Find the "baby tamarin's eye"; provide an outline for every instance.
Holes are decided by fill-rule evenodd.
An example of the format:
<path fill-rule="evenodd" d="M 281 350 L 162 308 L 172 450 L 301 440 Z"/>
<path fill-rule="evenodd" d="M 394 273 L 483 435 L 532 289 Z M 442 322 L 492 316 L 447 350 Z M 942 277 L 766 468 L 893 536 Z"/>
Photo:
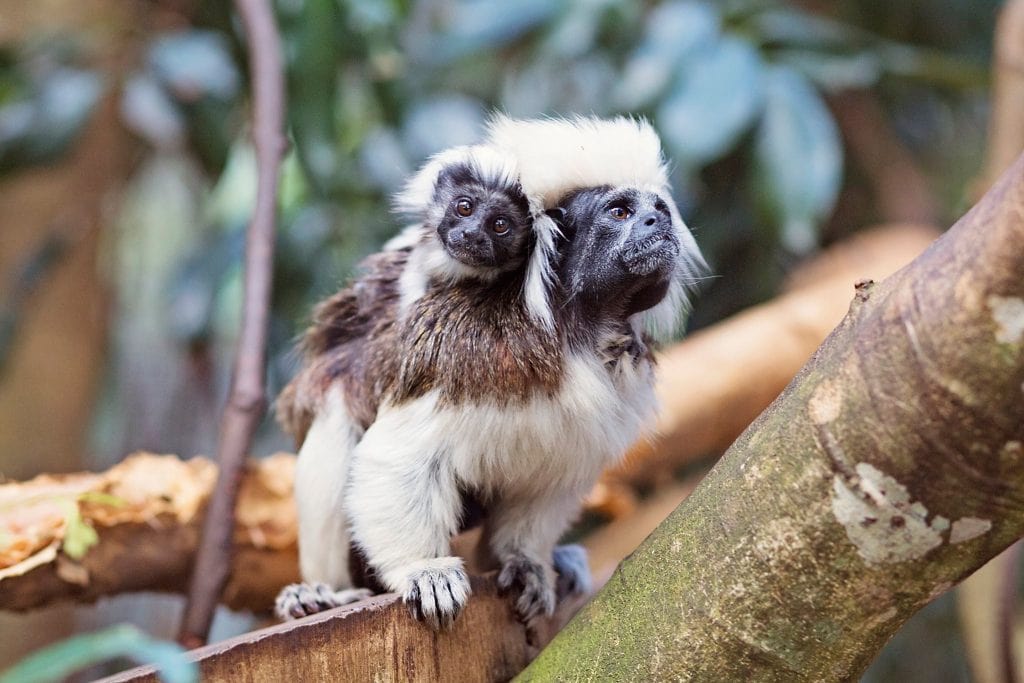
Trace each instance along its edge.
<path fill-rule="evenodd" d="M 455 207 L 458 214 L 463 217 L 467 217 L 471 215 L 473 211 L 473 203 L 467 198 L 461 198 L 457 200 Z"/>
<path fill-rule="evenodd" d="M 491 227 L 494 233 L 500 235 L 507 233 L 511 226 L 509 220 L 503 217 L 498 217 L 493 222 Z"/>

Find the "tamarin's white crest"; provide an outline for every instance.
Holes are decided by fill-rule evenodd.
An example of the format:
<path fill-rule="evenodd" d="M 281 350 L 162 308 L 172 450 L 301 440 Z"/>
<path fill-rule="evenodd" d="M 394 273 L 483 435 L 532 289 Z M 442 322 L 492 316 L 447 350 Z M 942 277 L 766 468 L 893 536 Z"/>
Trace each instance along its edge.
<path fill-rule="evenodd" d="M 488 124 L 487 142 L 514 158 L 519 171 L 520 182 L 534 212 L 534 231 L 542 235 L 558 231 L 535 212 L 554 208 L 570 192 L 584 188 L 605 187 L 650 191 L 659 195 L 667 203 L 682 248 L 674 281 L 662 302 L 653 308 L 635 315 L 643 330 L 662 342 L 676 332 L 682 315 L 688 306 L 687 292 L 708 268 L 672 197 L 670 177 L 658 134 L 646 120 L 623 117 L 603 119 L 593 117 L 556 118 L 520 120 L 497 114 Z"/>

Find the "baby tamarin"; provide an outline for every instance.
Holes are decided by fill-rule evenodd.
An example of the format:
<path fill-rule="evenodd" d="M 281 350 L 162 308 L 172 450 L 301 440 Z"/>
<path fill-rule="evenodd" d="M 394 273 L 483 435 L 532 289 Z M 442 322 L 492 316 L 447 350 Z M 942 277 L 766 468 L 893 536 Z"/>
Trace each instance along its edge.
<path fill-rule="evenodd" d="M 401 592 L 415 615 L 436 627 L 449 625 L 470 594 L 461 559 L 449 556 L 449 538 L 458 529 L 462 498 L 471 493 L 487 507 L 485 538 L 501 566 L 499 586 L 517 591 L 516 608 L 523 619 L 552 611 L 554 604 L 552 560 L 555 543 L 602 468 L 622 454 L 653 410 L 652 363 L 642 326 L 649 312 L 677 314 L 684 279 L 694 276 L 701 257 L 672 205 L 657 138 L 645 123 L 584 121 L 550 122 L 562 129 L 540 152 L 528 142 L 506 142 L 536 122 L 509 122 L 491 132 L 519 162 L 544 161 L 543 172 L 520 176 L 534 228 L 527 268 L 453 282 L 428 276 L 421 289 L 403 286 L 403 249 L 384 255 L 367 292 L 387 303 L 355 316 L 347 303 L 333 316 L 322 306 L 319 328 L 335 332 L 357 318 L 367 331 L 362 366 L 330 360 L 332 351 L 313 358 L 300 379 L 310 389 L 295 392 L 314 417 L 300 455 L 296 486 L 302 539 L 315 539 L 302 556 L 304 577 L 346 587 L 347 531 L 383 587 Z M 565 233 L 556 248 L 552 219 L 537 210 L 545 205 L 562 204 L 555 213 Z"/>

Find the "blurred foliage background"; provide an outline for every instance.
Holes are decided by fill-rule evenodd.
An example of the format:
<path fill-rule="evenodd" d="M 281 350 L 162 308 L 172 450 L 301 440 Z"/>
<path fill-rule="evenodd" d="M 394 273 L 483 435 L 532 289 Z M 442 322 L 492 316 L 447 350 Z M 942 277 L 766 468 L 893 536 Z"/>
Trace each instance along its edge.
<path fill-rule="evenodd" d="M 389 196 L 430 153 L 476 139 L 491 110 L 522 116 L 581 113 L 645 115 L 655 122 L 673 164 L 678 201 L 717 276 L 708 282 L 689 325 L 704 326 L 777 293 L 790 266 L 818 249 L 879 220 L 923 220 L 945 226 L 964 208 L 984 150 L 988 77 L 997 0 L 806 1 L 444 0 L 276 0 L 275 5 L 286 48 L 291 148 L 283 168 L 271 338 L 270 390 L 274 395 L 296 368 L 291 346 L 314 301 L 337 288 L 358 261 L 401 227 L 389 211 Z M 35 200 L 46 208 L 33 217 L 20 213 L 25 201 L 0 204 L 0 405 L 23 411 L 0 443 L 0 471 L 9 476 L 107 466 L 135 448 L 187 455 L 212 452 L 238 322 L 243 234 L 254 194 L 254 158 L 248 140 L 247 48 L 230 4 L 222 0 L 88 1 L 77 11 L 69 1 L 47 0 L 30 21 L 18 0 L 0 0 L 0 183 L 21 193 L 64 165 L 107 162 L 87 215 L 61 190 Z M 62 346 L 25 361 L 36 302 L 84 248 L 83 280 L 71 284 L 47 334 L 78 350 L 94 342 L 70 440 L 34 455 L 33 445 L 61 419 L 46 402 L 65 391 Z M 953 659 L 927 672 L 962 681 L 967 674 L 955 646 L 933 650 L 933 656 Z M 290 446 L 268 420 L 258 437 L 258 455 Z M 905 671 L 886 677 L 884 656 L 868 680 L 914 680 Z M 85 307 L 93 332 L 86 336 L 68 323 Z"/>

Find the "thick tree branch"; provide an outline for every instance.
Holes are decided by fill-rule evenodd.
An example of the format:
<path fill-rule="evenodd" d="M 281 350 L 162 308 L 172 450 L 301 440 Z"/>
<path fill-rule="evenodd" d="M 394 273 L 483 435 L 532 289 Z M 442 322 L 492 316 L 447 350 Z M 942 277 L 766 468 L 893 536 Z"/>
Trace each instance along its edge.
<path fill-rule="evenodd" d="M 187 647 L 205 642 L 214 613 L 230 571 L 234 511 L 243 470 L 253 435 L 265 411 L 265 387 L 266 343 L 271 287 L 278 170 L 284 147 L 284 77 L 280 41 L 269 0 L 235 0 L 247 36 L 254 103 L 253 139 L 256 151 L 258 174 L 256 201 L 247 237 L 243 319 L 228 404 L 222 417 L 218 459 L 221 467 L 216 487 L 205 522 L 179 638 Z"/>
<path fill-rule="evenodd" d="M 522 675 L 523 680 L 649 680 L 653 679 L 826 681 L 855 679 L 905 619 L 1024 535 L 1024 248 L 1024 159 L 1020 159 L 974 209 L 917 260 L 879 285 L 860 287 L 848 314 L 780 398 L 745 431 L 696 491 L 622 565 L 603 590 Z"/>

